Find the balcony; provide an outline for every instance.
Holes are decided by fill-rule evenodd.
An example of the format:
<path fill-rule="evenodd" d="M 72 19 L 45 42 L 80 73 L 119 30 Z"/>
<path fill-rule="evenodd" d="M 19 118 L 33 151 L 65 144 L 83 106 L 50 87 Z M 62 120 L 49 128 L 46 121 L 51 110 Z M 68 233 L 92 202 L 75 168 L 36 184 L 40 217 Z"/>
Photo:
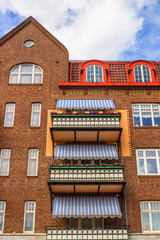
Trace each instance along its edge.
<path fill-rule="evenodd" d="M 62 113 L 58 113 L 53 112 L 52 114 L 51 112 L 52 122 L 52 126 L 51 131 L 53 139 L 57 142 L 64 141 L 76 142 L 81 141 L 97 141 L 95 142 L 109 141 L 114 142 L 119 140 L 121 134 L 122 128 L 121 129 L 120 124 L 121 114 L 119 113 L 110 112 L 108 113 L 98 112 L 95 114 L 96 112 L 76 113 L 76 111 L 74 115 L 74 113 L 70 114 L 70 112 L 64 114 Z"/>
<path fill-rule="evenodd" d="M 81 167 L 73 166 L 51 166 L 49 170 L 50 176 L 50 182 L 48 183 L 53 193 L 109 193 L 120 193 L 123 189 L 125 183 L 123 175 L 123 166 L 118 165 L 116 166 L 79 166 Z"/>
<path fill-rule="evenodd" d="M 93 239 L 96 240 L 102 240 L 106 239 L 110 240 L 114 239 L 115 240 L 117 239 L 126 240 L 128 239 L 128 234 L 127 229 L 106 229 L 88 230 L 87 229 L 81 230 L 62 229 L 60 230 L 56 229 L 52 230 L 53 229 L 47 229 L 47 240 L 59 240 L 63 239 L 70 240 L 78 240 L 76 239 L 83 240 Z"/>

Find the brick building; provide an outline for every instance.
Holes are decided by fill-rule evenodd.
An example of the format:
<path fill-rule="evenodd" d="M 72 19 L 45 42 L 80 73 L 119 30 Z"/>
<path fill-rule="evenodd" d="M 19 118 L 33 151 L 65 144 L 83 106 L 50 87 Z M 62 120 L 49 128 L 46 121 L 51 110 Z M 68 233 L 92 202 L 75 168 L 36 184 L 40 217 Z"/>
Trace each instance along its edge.
<path fill-rule="evenodd" d="M 118 62 L 111 62 L 95 60 L 83 61 L 69 61 L 69 55 L 67 49 L 41 25 L 34 18 L 30 17 L 0 39 L 0 94 L 1 98 L 0 135 L 0 239 L 40 240 L 69 239 L 150 239 L 160 239 L 160 136 L 160 63 L 142 60 Z"/>

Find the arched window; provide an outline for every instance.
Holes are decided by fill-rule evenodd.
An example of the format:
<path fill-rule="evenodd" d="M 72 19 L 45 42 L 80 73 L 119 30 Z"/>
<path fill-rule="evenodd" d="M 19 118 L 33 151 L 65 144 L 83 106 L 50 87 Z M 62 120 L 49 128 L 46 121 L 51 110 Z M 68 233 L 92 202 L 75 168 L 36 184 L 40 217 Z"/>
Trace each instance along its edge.
<path fill-rule="evenodd" d="M 89 65 L 86 70 L 86 78 L 87 82 L 103 82 L 103 68 L 101 66 L 97 65 Z"/>
<path fill-rule="evenodd" d="M 144 65 L 138 65 L 134 67 L 134 76 L 135 82 L 151 82 L 151 77 L 150 68 L 148 66 Z"/>
<path fill-rule="evenodd" d="M 40 84 L 42 83 L 43 73 L 42 69 L 38 66 L 33 64 L 23 64 L 15 66 L 11 69 L 10 74 L 9 83 L 14 84 Z"/>

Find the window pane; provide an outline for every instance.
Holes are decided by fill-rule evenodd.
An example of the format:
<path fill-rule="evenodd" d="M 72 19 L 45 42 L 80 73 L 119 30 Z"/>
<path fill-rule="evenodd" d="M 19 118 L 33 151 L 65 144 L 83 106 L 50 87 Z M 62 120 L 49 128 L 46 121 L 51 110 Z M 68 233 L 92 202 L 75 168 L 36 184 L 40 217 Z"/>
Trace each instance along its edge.
<path fill-rule="evenodd" d="M 16 66 L 12 68 L 11 72 L 19 72 L 19 66 Z"/>
<path fill-rule="evenodd" d="M 25 231 L 33 231 L 33 221 L 34 213 L 26 213 L 25 218 Z"/>
<path fill-rule="evenodd" d="M 145 174 L 144 163 L 144 159 L 139 159 L 139 174 Z"/>
<path fill-rule="evenodd" d="M 18 74 L 11 74 L 10 79 L 10 83 L 18 83 Z"/>
<path fill-rule="evenodd" d="M 37 83 L 41 83 L 41 74 L 35 74 L 34 77 L 34 83 L 39 84 Z"/>
<path fill-rule="evenodd" d="M 160 211 L 160 201 L 157 202 L 155 201 L 153 202 L 151 202 L 150 206 L 151 204 L 151 210 L 156 210 Z"/>
<path fill-rule="evenodd" d="M 28 169 L 29 167 L 28 171 L 28 175 L 36 175 L 37 161 L 37 159 L 29 159 L 29 164 Z"/>
<path fill-rule="evenodd" d="M 34 65 L 22 65 L 21 68 L 21 72 L 24 72 L 22 73 L 27 72 L 32 72 L 33 66 Z"/>
<path fill-rule="evenodd" d="M 95 228 L 98 229 L 102 229 L 102 218 L 95 218 Z"/>
<path fill-rule="evenodd" d="M 157 174 L 158 173 L 156 159 L 147 159 L 147 173 L 150 174 Z"/>
<path fill-rule="evenodd" d="M 5 122 L 5 126 L 8 127 L 12 127 L 13 125 L 13 121 L 14 113 L 12 112 L 7 112 L 6 115 Z"/>
<path fill-rule="evenodd" d="M 4 230 L 3 229 L 3 223 L 4 213 L 0 213 L 0 231 Z"/>
<path fill-rule="evenodd" d="M 155 212 L 153 213 L 154 212 L 151 213 L 152 219 L 152 225 L 153 231 L 160 231 L 160 212 Z"/>
<path fill-rule="evenodd" d="M 82 218 L 82 229 L 92 229 L 92 219 L 88 218 Z"/>
<path fill-rule="evenodd" d="M 141 202 L 141 210 L 149 210 L 149 206 L 148 202 Z"/>
<path fill-rule="evenodd" d="M 25 84 L 33 83 L 32 82 L 32 74 L 21 74 L 20 77 L 20 83 Z"/>
<path fill-rule="evenodd" d="M 152 126 L 152 122 L 151 113 L 142 113 L 142 125 L 145 126 Z"/>
<path fill-rule="evenodd" d="M 39 126 L 40 113 L 38 112 L 33 112 L 32 115 L 32 124 L 30 125 L 35 126 Z"/>
<path fill-rule="evenodd" d="M 37 66 L 35 66 L 34 71 L 35 72 L 41 72 L 41 69 Z"/>
<path fill-rule="evenodd" d="M 158 113 L 153 113 L 154 121 L 154 126 L 160 126 L 160 114 Z"/>
<path fill-rule="evenodd" d="M 139 113 L 135 113 L 135 111 L 133 114 L 134 126 L 140 126 L 140 117 Z"/>
<path fill-rule="evenodd" d="M 78 229 L 78 218 L 71 218 L 71 229 Z"/>
<path fill-rule="evenodd" d="M 7 159 L 1 159 L 0 173 L 0 175 L 8 175 L 8 170 L 9 160 Z"/>
<path fill-rule="evenodd" d="M 142 227 L 143 231 L 150 231 L 149 217 L 149 213 L 146 213 L 142 212 Z"/>

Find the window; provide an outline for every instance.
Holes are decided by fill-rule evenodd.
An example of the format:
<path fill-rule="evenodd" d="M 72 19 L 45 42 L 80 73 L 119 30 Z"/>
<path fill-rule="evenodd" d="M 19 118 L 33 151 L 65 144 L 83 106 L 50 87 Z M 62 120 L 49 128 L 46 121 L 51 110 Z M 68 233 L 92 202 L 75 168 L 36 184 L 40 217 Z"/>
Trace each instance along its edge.
<path fill-rule="evenodd" d="M 132 105 L 133 117 L 133 122 L 134 126 L 160 126 L 160 105 L 158 104 L 134 104 Z"/>
<path fill-rule="evenodd" d="M 40 125 L 41 111 L 41 104 L 39 103 L 34 103 L 33 105 L 32 103 L 32 107 L 31 120 L 31 126 L 34 127 L 39 127 Z"/>
<path fill-rule="evenodd" d="M 160 175 L 160 149 L 156 150 L 158 149 L 139 149 L 137 150 L 136 151 L 136 157 L 137 161 L 138 175 Z"/>
<path fill-rule="evenodd" d="M 72 218 L 71 217 L 70 222 L 71 229 L 102 229 L 103 227 L 103 223 L 104 219 L 102 218 Z"/>
<path fill-rule="evenodd" d="M 2 233 L 3 232 L 4 224 L 5 213 L 6 203 L 2 201 L 0 201 L 0 233 Z"/>
<path fill-rule="evenodd" d="M 41 84 L 42 82 L 43 73 L 41 68 L 39 66 L 32 64 L 23 64 L 15 66 L 11 69 L 10 74 L 9 83 L 14 84 Z"/>
<path fill-rule="evenodd" d="M 14 104 L 8 103 L 10 104 L 6 104 L 5 116 L 4 123 L 4 127 L 13 127 L 14 123 L 15 108 L 15 104 Z"/>
<path fill-rule="evenodd" d="M 87 67 L 86 72 L 86 76 L 87 82 L 103 82 L 103 68 L 101 66 L 97 65 L 91 65 Z"/>
<path fill-rule="evenodd" d="M 35 211 L 36 203 L 34 202 L 25 202 L 24 220 L 24 232 L 34 232 L 35 218 Z"/>
<path fill-rule="evenodd" d="M 27 175 L 31 176 L 35 176 L 37 175 L 38 163 L 38 153 L 39 153 L 38 149 L 29 149 L 28 158 L 28 168 Z"/>
<path fill-rule="evenodd" d="M 9 149 L 1 149 L 0 165 L 0 176 L 8 176 L 9 174 L 9 170 L 10 158 L 11 150 Z"/>
<path fill-rule="evenodd" d="M 145 232 L 160 232 L 160 201 L 143 201 L 145 202 L 141 202 L 141 210 L 142 226 L 142 230 Z"/>
<path fill-rule="evenodd" d="M 134 72 L 135 82 L 151 82 L 151 77 L 150 68 L 148 66 L 144 65 L 136 65 L 138 66 L 134 67 Z"/>

